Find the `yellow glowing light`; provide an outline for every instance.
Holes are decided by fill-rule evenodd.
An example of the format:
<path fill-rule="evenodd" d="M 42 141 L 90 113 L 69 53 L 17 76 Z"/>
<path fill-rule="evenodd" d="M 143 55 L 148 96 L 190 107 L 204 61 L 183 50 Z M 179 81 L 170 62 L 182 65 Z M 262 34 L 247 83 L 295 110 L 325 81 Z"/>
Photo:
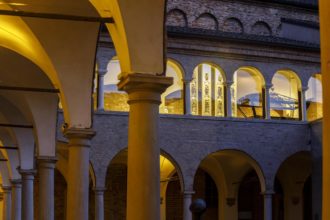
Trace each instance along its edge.
<path fill-rule="evenodd" d="M 25 6 L 28 5 L 24 3 L 12 2 L 12 3 L 0 2 L 0 5 L 4 5 L 19 6 Z"/>

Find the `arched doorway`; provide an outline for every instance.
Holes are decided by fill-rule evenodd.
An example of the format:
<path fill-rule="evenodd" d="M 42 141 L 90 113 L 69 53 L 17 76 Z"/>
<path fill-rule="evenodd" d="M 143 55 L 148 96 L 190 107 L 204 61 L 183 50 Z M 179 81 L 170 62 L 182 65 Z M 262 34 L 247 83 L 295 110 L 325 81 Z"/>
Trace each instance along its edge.
<path fill-rule="evenodd" d="M 254 170 L 252 170 L 245 175 L 240 184 L 238 195 L 238 220 L 261 220 L 265 217 L 263 217 L 264 203 L 263 195 L 261 193 L 261 188 L 259 180 L 257 174 Z"/>
<path fill-rule="evenodd" d="M 118 153 L 112 160 L 108 168 L 106 180 L 106 187 L 107 189 L 104 196 L 105 208 L 105 219 L 112 220 L 126 220 L 127 188 L 127 148 Z M 180 178 L 180 172 L 168 156 L 163 153 L 160 157 L 160 194 L 161 198 L 160 202 L 161 216 L 161 220 L 176 220 L 182 219 L 183 207 L 182 184 Z"/>
<path fill-rule="evenodd" d="M 207 207 L 206 211 L 203 215 L 204 220 L 205 219 L 219 219 L 218 214 L 218 192 L 216 184 L 212 177 L 205 171 L 203 169 L 199 168 L 196 173 L 195 175 L 194 184 L 194 190 L 195 194 L 193 196 L 193 200 L 197 199 L 198 198 L 203 199 L 206 203 Z"/>
<path fill-rule="evenodd" d="M 253 211 L 263 217 L 263 209 L 262 205 L 258 206 L 254 209 L 244 209 L 245 201 L 249 200 L 250 201 L 256 198 L 260 199 L 258 196 L 261 196 L 261 200 L 263 199 L 261 195 L 265 190 L 265 181 L 263 172 L 257 162 L 247 154 L 241 151 L 235 150 L 221 150 L 210 154 L 202 160 L 194 178 L 194 190 L 196 193 L 193 198 L 197 198 L 199 197 L 207 201 L 207 209 L 204 218 L 207 219 L 242 219 L 247 216 L 245 212 Z M 253 193 L 251 194 L 247 194 L 246 188 Z M 252 188 L 256 186 L 258 188 Z"/>
<path fill-rule="evenodd" d="M 283 192 L 284 220 L 288 220 L 292 219 L 299 220 L 311 219 L 312 214 L 311 210 L 312 210 L 311 182 L 310 177 L 312 170 L 312 160 L 311 156 L 309 152 L 298 152 L 288 158 L 283 162 L 278 170 L 277 174 L 277 178 L 282 188 Z"/>

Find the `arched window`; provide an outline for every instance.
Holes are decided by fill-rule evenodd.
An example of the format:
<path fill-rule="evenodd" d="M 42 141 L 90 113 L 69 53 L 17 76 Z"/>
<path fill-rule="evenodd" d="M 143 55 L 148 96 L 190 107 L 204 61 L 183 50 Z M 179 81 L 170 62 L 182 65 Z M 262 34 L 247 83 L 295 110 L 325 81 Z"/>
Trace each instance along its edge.
<path fill-rule="evenodd" d="M 169 60 L 167 63 L 167 67 L 166 76 L 169 77 L 173 77 L 173 83 L 161 96 L 161 100 L 162 102 L 160 106 L 160 113 L 167 114 L 182 114 L 184 113 L 183 104 L 184 106 L 183 89 L 183 72 L 179 66 L 179 65 L 174 62 L 176 61 Z"/>
<path fill-rule="evenodd" d="M 114 59 L 109 62 L 108 67 L 108 71 L 104 78 L 104 105 L 104 109 L 108 111 L 122 111 L 126 112 L 129 111 L 129 106 L 127 103 L 128 99 L 128 95 L 123 91 L 119 91 L 117 87 L 118 81 L 119 83 L 118 77 L 121 72 L 119 60 Z M 162 103 L 160 106 L 160 112 L 166 114 L 183 114 L 183 91 L 182 72 L 178 65 L 172 61 L 168 61 L 167 65 L 167 69 L 166 76 L 173 77 L 174 83 L 162 94 L 161 99 Z"/>
<path fill-rule="evenodd" d="M 270 106 L 271 110 L 270 113 L 272 118 L 279 119 L 293 119 L 297 120 L 301 117 L 300 106 L 300 94 L 299 90 L 301 89 L 301 84 L 300 80 L 294 72 L 290 71 L 277 71 L 272 80 L 273 85 L 270 91 Z"/>
<path fill-rule="evenodd" d="M 193 75 L 193 79 L 190 85 L 191 97 L 191 110 L 193 115 L 216 116 L 224 116 L 224 79 L 223 74 L 219 68 L 217 68 L 213 65 L 204 63 L 197 66 L 194 71 Z"/>
<path fill-rule="evenodd" d="M 308 82 L 308 89 L 306 92 L 307 115 L 308 121 L 312 121 L 323 117 L 323 108 L 322 87 L 322 78 L 321 74 L 316 74 L 310 78 Z"/>
<path fill-rule="evenodd" d="M 263 92 L 264 80 L 260 72 L 256 69 L 252 67 L 243 67 L 236 71 L 234 75 L 234 79 L 233 84 L 231 88 L 232 104 L 232 116 L 240 118 L 262 118 L 264 114 L 263 113 Z"/>
<path fill-rule="evenodd" d="M 125 111 L 123 112 L 129 111 L 129 105 L 127 104 L 128 96 L 124 91 L 119 91 L 117 87 L 117 83 L 119 82 L 118 77 L 121 72 L 120 64 L 118 59 L 114 58 L 109 63 L 107 69 L 108 71 L 104 77 L 104 110 L 109 111 Z"/>

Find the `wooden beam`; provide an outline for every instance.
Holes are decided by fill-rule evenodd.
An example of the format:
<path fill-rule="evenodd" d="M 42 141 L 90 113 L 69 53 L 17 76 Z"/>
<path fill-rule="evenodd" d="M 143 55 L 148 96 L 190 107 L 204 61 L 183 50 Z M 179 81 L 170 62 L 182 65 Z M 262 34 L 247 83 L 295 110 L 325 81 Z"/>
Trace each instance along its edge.
<path fill-rule="evenodd" d="M 21 128 L 33 128 L 33 125 L 28 125 L 18 124 L 14 124 L 0 123 L 0 127 L 6 127 Z"/>
<path fill-rule="evenodd" d="M 39 88 L 23 87 L 7 86 L 0 86 L 0 90 L 5 90 L 18 91 L 35 92 L 53 93 L 58 93 L 60 92 L 59 89 L 55 89 Z"/>
<path fill-rule="evenodd" d="M 12 146 L 0 146 L 0 149 L 13 150 L 18 150 L 18 147 Z"/>
<path fill-rule="evenodd" d="M 45 13 L 41 13 L 33 12 L 21 11 L 1 10 L 0 11 L 0 15 L 16 16 L 21 17 L 41 18 L 43 19 L 62 20 L 80 21 L 85 22 L 91 22 L 110 23 L 114 23 L 114 21 L 113 17 L 93 17 L 85 16 L 69 15 L 65 14 Z"/>

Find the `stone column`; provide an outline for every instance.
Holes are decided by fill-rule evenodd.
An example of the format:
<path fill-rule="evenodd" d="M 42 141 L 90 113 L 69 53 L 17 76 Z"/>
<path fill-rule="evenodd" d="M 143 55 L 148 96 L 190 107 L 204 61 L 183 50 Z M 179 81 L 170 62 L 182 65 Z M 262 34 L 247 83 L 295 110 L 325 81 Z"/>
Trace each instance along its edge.
<path fill-rule="evenodd" d="M 104 220 L 104 193 L 106 190 L 106 188 L 98 187 L 93 189 L 95 194 L 95 220 Z"/>
<path fill-rule="evenodd" d="M 22 195 L 22 181 L 19 179 L 15 180 L 11 180 L 12 188 L 12 201 L 11 218 L 13 220 L 21 220 L 21 216 L 22 200 L 21 201 Z"/>
<path fill-rule="evenodd" d="M 99 111 L 103 111 L 104 109 L 104 77 L 107 72 L 107 69 L 99 69 L 98 71 L 97 69 L 98 77 L 98 89 L 97 96 L 98 94 L 97 101 L 97 108 Z"/>
<path fill-rule="evenodd" d="M 21 168 L 20 173 L 22 177 L 22 219 L 25 220 L 33 220 L 34 218 L 34 180 L 35 170 L 26 170 L 22 169 Z"/>
<path fill-rule="evenodd" d="M 190 206 L 192 202 L 192 197 L 195 192 L 191 191 L 187 191 L 183 192 L 183 220 L 192 220 L 192 213 L 189 208 L 190 208 Z"/>
<path fill-rule="evenodd" d="M 129 97 L 128 105 L 130 105 L 128 137 L 128 175 L 127 198 L 127 220 L 153 220 L 160 219 L 160 170 L 159 163 L 160 149 L 158 145 L 158 129 L 159 113 L 160 95 L 164 92 L 167 87 L 173 83 L 173 79 L 162 76 L 158 76 L 149 74 L 128 74 L 121 77 L 118 88 L 127 92 Z"/>
<path fill-rule="evenodd" d="M 11 220 L 11 205 L 12 201 L 11 196 L 11 187 L 9 186 L 2 186 L 3 194 L 3 219 L 6 220 Z"/>
<path fill-rule="evenodd" d="M 38 188 L 39 192 L 39 206 L 38 214 L 39 220 L 54 220 L 54 174 L 55 164 L 57 160 L 53 157 L 38 157 L 38 164 L 39 186 Z"/>
<path fill-rule="evenodd" d="M 232 117 L 232 106 L 231 91 L 231 87 L 233 83 L 233 81 L 228 81 L 224 83 L 224 84 L 226 91 L 226 95 L 225 99 L 226 103 L 226 117 Z"/>
<path fill-rule="evenodd" d="M 271 89 L 273 85 L 271 84 L 266 84 L 264 87 L 265 96 L 263 97 L 265 98 L 264 102 L 265 116 L 264 114 L 265 119 L 271 119 L 271 107 L 270 103 L 271 105 L 270 89 Z"/>
<path fill-rule="evenodd" d="M 184 114 L 186 115 L 190 115 L 192 114 L 191 109 L 191 101 L 190 86 L 191 80 L 183 80 L 184 86 L 184 104 L 185 110 Z"/>
<path fill-rule="evenodd" d="M 89 165 L 90 143 L 91 138 L 96 134 L 92 129 L 72 128 L 68 128 L 63 131 L 64 136 L 69 140 L 68 149 L 68 169 L 67 192 L 67 219 L 88 220 L 89 187 Z"/>
<path fill-rule="evenodd" d="M 263 193 L 264 197 L 264 220 L 272 220 L 272 199 L 274 192 L 272 191 L 267 191 Z"/>
<path fill-rule="evenodd" d="M 301 90 L 301 98 L 300 102 L 301 106 L 300 105 L 301 109 L 301 115 L 302 113 L 301 117 L 302 121 L 307 121 L 307 112 L 306 97 L 306 92 L 308 89 L 308 87 L 303 87 Z"/>

